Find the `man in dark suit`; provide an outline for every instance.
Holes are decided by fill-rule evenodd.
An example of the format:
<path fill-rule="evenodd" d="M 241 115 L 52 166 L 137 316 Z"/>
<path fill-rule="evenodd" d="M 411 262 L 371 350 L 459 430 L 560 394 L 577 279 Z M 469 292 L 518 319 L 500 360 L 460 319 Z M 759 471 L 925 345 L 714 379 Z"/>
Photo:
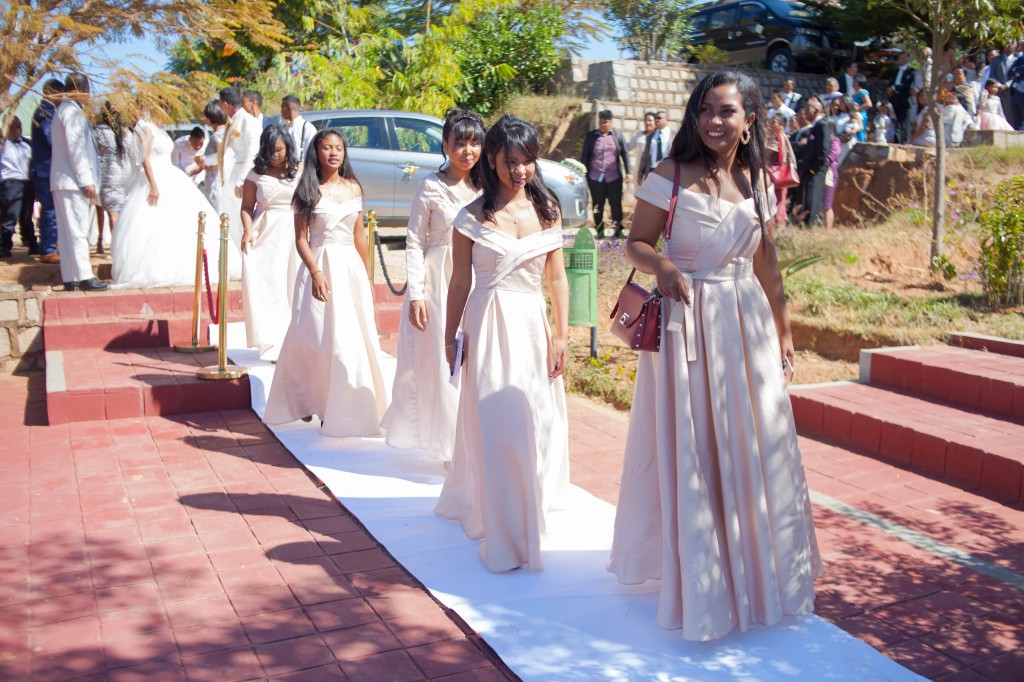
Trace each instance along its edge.
<path fill-rule="evenodd" d="M 911 107 L 917 95 L 920 86 L 917 80 L 917 71 L 909 65 L 909 55 L 905 52 L 901 52 L 898 59 L 899 68 L 888 88 L 888 94 L 896 116 L 896 142 L 902 144 L 909 144 L 911 133 Z"/>
<path fill-rule="evenodd" d="M 615 238 L 622 237 L 623 221 L 622 198 L 623 176 L 628 182 L 632 179 L 625 141 L 621 133 L 613 128 L 611 111 L 605 110 L 599 113 L 599 128 L 588 132 L 584 142 L 581 161 L 587 170 L 587 179 L 592 201 L 595 227 L 598 239 L 604 237 L 604 225 L 603 221 L 605 202 L 609 203 L 615 230 Z"/>
<path fill-rule="evenodd" d="M 802 202 L 806 215 L 806 226 L 811 227 L 820 225 L 823 220 L 823 199 L 827 172 L 829 168 L 829 156 L 835 131 L 831 120 L 823 114 L 823 106 L 819 99 L 811 97 L 806 106 L 806 116 L 813 120 L 806 145 L 804 145 L 798 161 L 798 171 L 803 191 Z"/>
<path fill-rule="evenodd" d="M 858 79 L 859 65 L 857 62 L 849 62 L 844 69 L 844 73 L 838 76 L 839 91 L 845 96 L 852 96 L 854 92 L 854 82 Z"/>

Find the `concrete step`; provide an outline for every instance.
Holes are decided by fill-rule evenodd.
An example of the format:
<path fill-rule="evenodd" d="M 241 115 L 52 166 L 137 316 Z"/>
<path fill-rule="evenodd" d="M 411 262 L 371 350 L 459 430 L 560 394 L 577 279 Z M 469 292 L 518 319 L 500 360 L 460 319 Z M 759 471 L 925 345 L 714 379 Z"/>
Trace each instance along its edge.
<path fill-rule="evenodd" d="M 908 466 L 1008 502 L 1024 501 L 1021 482 L 1024 475 L 1024 425 L 944 403 L 882 387 L 850 382 L 839 382 L 809 386 L 795 386 L 790 389 L 797 427 L 802 434 L 823 437 L 904 466 Z"/>
<path fill-rule="evenodd" d="M 974 350 L 981 350 L 1020 358 L 1024 358 L 1024 341 L 973 333 L 963 332 L 956 332 L 949 335 L 948 341 L 951 345 Z"/>
<path fill-rule="evenodd" d="M 217 364 L 217 351 L 195 354 L 178 353 L 168 348 L 143 347 L 127 349 L 82 348 L 46 351 L 47 412 L 50 425 L 74 422 L 248 408 L 250 404 L 249 378 L 228 381 L 207 381 L 197 378 L 198 368 Z"/>
<path fill-rule="evenodd" d="M 910 347 L 861 350 L 860 381 L 874 385 L 899 389 L 907 392 L 996 416 L 1024 422 L 1024 357 L 946 346 Z"/>

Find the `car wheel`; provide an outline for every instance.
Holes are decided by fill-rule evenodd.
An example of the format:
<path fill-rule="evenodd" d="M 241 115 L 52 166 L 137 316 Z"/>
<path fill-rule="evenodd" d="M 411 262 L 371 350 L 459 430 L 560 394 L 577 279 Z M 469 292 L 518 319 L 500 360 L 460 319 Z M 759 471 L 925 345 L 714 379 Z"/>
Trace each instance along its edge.
<path fill-rule="evenodd" d="M 768 55 L 767 64 L 768 69 L 775 72 L 790 72 L 794 70 L 795 65 L 793 56 L 791 50 L 785 46 L 780 46 L 772 49 Z"/>

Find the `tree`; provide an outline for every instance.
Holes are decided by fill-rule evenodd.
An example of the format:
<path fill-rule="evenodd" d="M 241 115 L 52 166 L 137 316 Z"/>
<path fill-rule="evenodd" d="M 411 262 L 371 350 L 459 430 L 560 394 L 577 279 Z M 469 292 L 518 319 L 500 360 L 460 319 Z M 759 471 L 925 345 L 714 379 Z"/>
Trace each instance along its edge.
<path fill-rule="evenodd" d="M 1024 6 L 1017 0 L 872 0 L 872 5 L 897 9 L 910 18 L 914 30 L 925 37 L 925 42 L 935 56 L 925 77 L 927 105 L 936 137 L 934 187 L 932 202 L 932 236 L 930 250 L 931 265 L 933 270 L 941 267 L 945 258 L 944 253 L 946 186 L 946 144 L 940 110 L 936 104 L 941 90 L 952 67 L 952 60 L 943 57 L 947 49 L 953 49 L 956 39 L 1002 41 L 1021 38 L 1024 21 Z"/>
<path fill-rule="evenodd" d="M 846 42 L 873 40 L 885 41 L 898 33 L 914 30 L 911 20 L 902 10 L 892 5 L 881 4 L 878 0 L 843 0 L 840 4 L 829 0 L 807 0 L 806 4 L 819 13 L 822 25 L 833 26 L 839 30 Z"/>
<path fill-rule="evenodd" d="M 84 70 L 82 54 L 99 44 L 144 36 L 165 42 L 183 35 L 193 40 L 230 42 L 243 35 L 247 41 L 278 50 L 288 41 L 281 24 L 272 15 L 274 0 L 37 0 L 6 4 L 0 12 L 0 73 L 6 87 L 0 90 L 0 110 L 12 111 L 29 92 L 39 94 L 41 80 L 53 74 Z M 110 73 L 106 87 L 124 108 L 146 108 L 157 118 L 175 118 L 194 115 L 193 102 L 212 80 L 200 74 L 190 79 L 162 73 L 151 78 L 136 68 L 98 58 L 92 60 L 92 80 L 96 81 L 100 71 Z"/>
<path fill-rule="evenodd" d="M 693 0 L 611 0 L 605 4 L 604 16 L 619 30 L 622 46 L 636 58 L 648 61 L 678 55 L 689 32 L 689 18 L 693 12 L 694 4 Z"/>
<path fill-rule="evenodd" d="M 524 9 L 508 2 L 495 9 L 479 13 L 468 22 L 470 30 L 465 30 L 453 41 L 464 76 L 461 103 L 484 114 L 499 106 L 510 95 L 522 92 L 538 92 L 544 89 L 568 52 L 556 45 L 565 28 L 560 10 L 553 5 L 540 4 L 533 9 Z"/>

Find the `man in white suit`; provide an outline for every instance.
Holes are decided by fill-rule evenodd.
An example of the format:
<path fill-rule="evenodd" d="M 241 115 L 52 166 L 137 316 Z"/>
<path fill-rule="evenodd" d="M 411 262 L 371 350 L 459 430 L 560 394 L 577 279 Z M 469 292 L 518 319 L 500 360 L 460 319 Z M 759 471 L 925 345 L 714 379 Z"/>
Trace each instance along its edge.
<path fill-rule="evenodd" d="M 52 154 L 50 181 L 57 221 L 61 273 L 65 290 L 97 291 L 107 289 L 108 285 L 95 277 L 90 264 L 88 236 L 92 220 L 91 201 L 97 196 L 100 173 L 98 156 L 88 118 L 81 105 L 89 100 L 89 81 L 83 74 L 74 73 L 66 79 L 64 99 L 56 111 L 51 131 Z"/>
<path fill-rule="evenodd" d="M 258 152 L 262 130 L 258 120 L 244 110 L 242 94 L 237 88 L 229 87 L 221 90 L 219 94 L 220 107 L 229 120 L 225 132 L 218 159 L 219 177 L 221 184 L 220 204 L 222 212 L 227 213 L 230 219 L 230 235 L 237 246 L 241 247 L 242 225 L 240 216 L 243 184 Z"/>

